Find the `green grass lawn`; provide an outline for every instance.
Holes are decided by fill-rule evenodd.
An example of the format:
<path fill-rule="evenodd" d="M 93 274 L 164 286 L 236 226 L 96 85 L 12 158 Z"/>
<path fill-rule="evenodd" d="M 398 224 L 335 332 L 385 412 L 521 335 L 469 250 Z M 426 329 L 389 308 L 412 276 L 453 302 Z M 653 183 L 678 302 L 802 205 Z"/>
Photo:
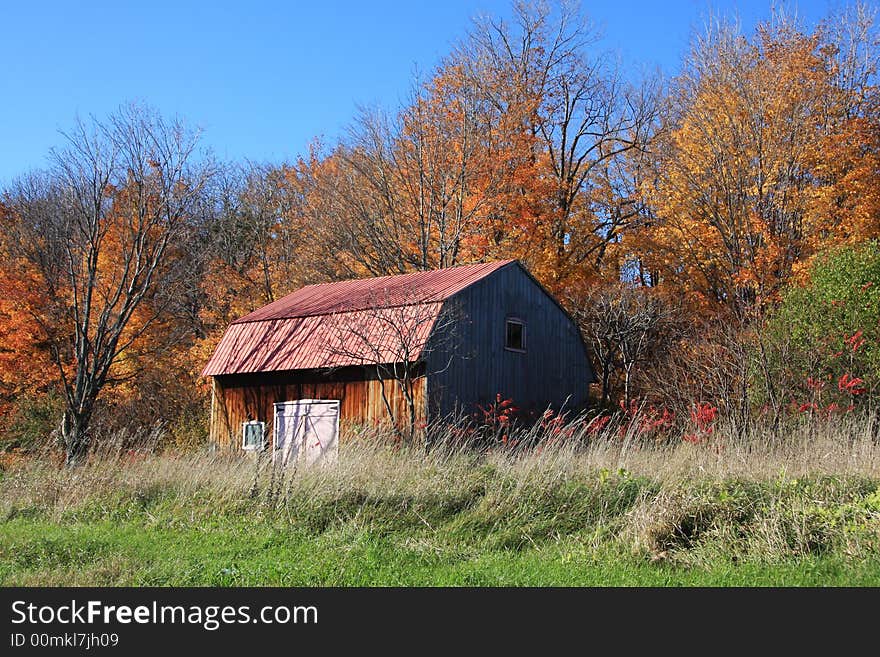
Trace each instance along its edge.
<path fill-rule="evenodd" d="M 704 567 L 649 562 L 637 556 L 589 546 L 590 537 L 573 535 L 561 541 L 515 550 L 437 550 L 420 543 L 418 535 L 377 536 L 365 531 L 335 530 L 314 537 L 295 529 L 237 522 L 219 523 L 211 526 L 169 528 L 136 522 L 85 522 L 66 524 L 20 518 L 3 523 L 0 533 L 0 581 L 4 585 L 56 585 L 367 586 L 426 585 L 501 586 L 506 585 L 575 586 L 880 586 L 880 559 L 871 559 L 850 563 L 836 556 L 795 558 L 772 564 L 718 560 Z"/>

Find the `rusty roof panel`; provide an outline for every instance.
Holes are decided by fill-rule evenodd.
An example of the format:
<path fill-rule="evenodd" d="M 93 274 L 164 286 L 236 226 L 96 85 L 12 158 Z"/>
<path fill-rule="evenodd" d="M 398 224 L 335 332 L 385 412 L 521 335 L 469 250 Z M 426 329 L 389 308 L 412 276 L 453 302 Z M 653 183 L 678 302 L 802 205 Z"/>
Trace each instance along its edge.
<path fill-rule="evenodd" d="M 419 360 L 443 303 L 433 303 L 387 309 L 371 309 L 337 314 L 234 323 L 226 331 L 212 357 L 202 372 L 202 376 L 302 369 L 315 369 Z M 394 330 L 388 330 L 393 323 Z"/>

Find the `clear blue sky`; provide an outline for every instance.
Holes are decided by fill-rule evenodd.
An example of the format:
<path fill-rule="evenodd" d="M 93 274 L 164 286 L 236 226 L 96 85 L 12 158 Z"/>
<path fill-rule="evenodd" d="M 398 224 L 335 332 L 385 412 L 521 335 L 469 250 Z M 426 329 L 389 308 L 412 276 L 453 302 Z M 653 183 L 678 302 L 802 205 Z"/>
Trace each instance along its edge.
<path fill-rule="evenodd" d="M 142 100 L 168 115 L 176 114 L 205 129 L 205 141 L 220 158 L 271 161 L 296 158 L 316 135 L 331 143 L 353 118 L 358 104 L 394 108 L 406 94 L 415 68 L 428 72 L 466 31 L 472 17 L 481 13 L 510 16 L 510 0 L 368 0 L 266 1 L 256 0 L 192 2 L 186 0 L 42 1 L 0 0 L 4 27 L 0 43 L 0 186 L 27 169 L 43 166 L 48 149 L 63 143 L 58 131 L 69 127 L 76 115 L 103 117 L 125 101 Z M 630 71 L 659 67 L 665 74 L 674 74 L 693 27 L 699 27 L 709 10 L 738 14 L 746 30 L 768 15 L 771 0 L 592 0 L 582 5 L 605 34 L 602 46 L 617 53 Z M 795 4 L 801 17 L 811 24 L 840 2 L 836 0 L 801 0 Z"/>

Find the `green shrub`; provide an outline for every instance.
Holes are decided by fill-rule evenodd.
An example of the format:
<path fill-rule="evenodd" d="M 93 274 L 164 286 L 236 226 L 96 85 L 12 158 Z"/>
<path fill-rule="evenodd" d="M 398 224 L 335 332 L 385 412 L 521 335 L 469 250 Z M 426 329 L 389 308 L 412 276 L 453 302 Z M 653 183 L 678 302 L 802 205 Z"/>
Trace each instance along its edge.
<path fill-rule="evenodd" d="M 880 383 L 880 243 L 872 241 L 858 246 L 835 249 L 819 257 L 811 269 L 807 285 L 790 288 L 768 323 L 771 350 L 770 363 L 779 387 L 791 391 L 793 399 L 802 411 L 825 412 L 843 410 L 863 403 L 878 392 Z"/>

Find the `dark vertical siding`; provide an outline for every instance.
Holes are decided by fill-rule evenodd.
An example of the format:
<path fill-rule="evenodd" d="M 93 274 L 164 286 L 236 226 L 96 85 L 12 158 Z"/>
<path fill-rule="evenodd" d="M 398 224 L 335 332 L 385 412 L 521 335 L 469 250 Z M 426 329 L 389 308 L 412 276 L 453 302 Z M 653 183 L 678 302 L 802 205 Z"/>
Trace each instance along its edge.
<path fill-rule="evenodd" d="M 512 399 L 524 412 L 539 415 L 548 407 L 580 410 L 587 403 L 589 384 L 594 378 L 585 347 L 574 323 L 549 295 L 516 263 L 511 263 L 456 295 L 446 302 L 445 311 L 456 317 L 454 339 L 437 334 L 426 358 L 430 411 L 444 415 L 454 411 L 473 412 L 476 404 L 487 404 L 499 394 Z M 524 321 L 526 328 L 526 352 L 522 353 L 505 349 L 505 321 L 510 316 Z"/>

